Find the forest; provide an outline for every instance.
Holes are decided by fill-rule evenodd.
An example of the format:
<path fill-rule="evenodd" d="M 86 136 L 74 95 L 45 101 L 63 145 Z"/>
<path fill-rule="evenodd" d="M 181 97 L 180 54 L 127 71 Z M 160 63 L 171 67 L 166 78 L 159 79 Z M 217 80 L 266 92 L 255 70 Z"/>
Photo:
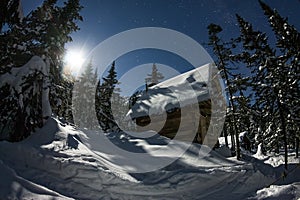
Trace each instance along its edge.
<path fill-rule="evenodd" d="M 209 41 L 204 45 L 213 50 L 215 62 L 226 85 L 226 91 L 228 99 L 228 106 L 223 133 L 228 147 L 227 136 L 232 136 L 232 143 L 238 159 L 240 156 L 240 147 L 238 134 L 247 130 L 253 150 L 260 144 L 264 152 L 269 151 L 279 152 L 283 148 L 286 155 L 289 149 L 295 149 L 298 158 L 299 142 L 299 70 L 300 34 L 293 25 L 276 11 L 263 2 L 259 1 L 262 11 L 267 19 L 275 37 L 270 37 L 265 33 L 255 29 L 255 24 L 253 25 L 237 14 L 236 19 L 239 26 L 239 35 L 232 38 L 222 38 L 222 27 L 216 24 L 210 24 L 207 28 Z M 3 9 L 1 19 L 1 90 L 1 139 L 16 142 L 28 137 L 37 127 L 42 127 L 46 116 L 42 112 L 42 90 L 48 90 L 51 109 L 54 114 L 72 123 L 72 90 L 74 83 L 73 75 L 62 74 L 64 52 L 66 43 L 72 41 L 70 34 L 78 30 L 77 21 L 82 20 L 79 12 L 82 8 L 77 0 L 68 1 L 63 7 L 56 6 L 56 1 L 45 1 L 41 7 L 22 18 L 18 15 L 18 2 L 3 1 L 1 7 Z M 88 66 L 79 79 L 80 82 L 88 82 L 82 90 L 93 89 L 94 85 L 98 84 L 95 100 L 96 107 L 99 107 L 97 117 L 105 131 L 114 130 L 116 125 L 111 117 L 110 100 L 114 90 L 118 83 L 113 63 L 107 77 L 103 78 L 102 85 L 97 79 L 97 72 L 93 72 L 93 66 Z M 6 74 L 15 75 L 11 73 L 28 62 L 34 56 L 39 56 L 48 66 L 48 74 L 38 69 L 28 71 L 19 85 L 6 83 Z M 126 97 L 122 98 L 118 92 L 114 93 L 118 100 L 126 102 Z M 73 112 L 90 112 L 83 110 L 78 110 Z M 271 42 L 269 38 L 276 38 Z M 80 120 L 93 121 L 88 119 Z"/>
<path fill-rule="evenodd" d="M 122 96 L 119 85 L 123 83 L 118 81 L 116 68 L 117 62 L 112 62 L 104 77 L 100 77 L 90 61 L 79 77 L 75 78 L 72 74 L 63 72 L 66 44 L 72 41 L 71 34 L 80 30 L 78 23 L 84 20 L 80 13 L 83 8 L 79 0 L 68 0 L 58 5 L 56 0 L 44 0 L 42 5 L 23 17 L 20 12 L 20 0 L 2 0 L 0 6 L 0 140 L 16 144 L 34 134 L 44 126 L 48 120 L 54 117 L 68 124 L 74 125 L 79 128 L 90 130 L 102 129 L 106 133 L 113 133 L 117 135 L 122 135 L 123 131 L 121 127 L 127 126 L 124 117 L 143 91 L 138 91 L 130 97 Z M 232 153 L 239 160 L 245 160 L 245 143 L 240 140 L 240 134 L 245 133 L 248 140 L 247 148 L 249 152 L 254 153 L 259 149 L 263 154 L 284 152 L 284 164 L 286 172 L 288 168 L 288 157 L 290 152 L 295 152 L 295 157 L 299 159 L 300 131 L 300 33 L 288 19 L 263 1 L 259 0 L 260 9 L 269 23 L 265 25 L 271 27 L 272 35 L 257 29 L 255 23 L 251 23 L 237 13 L 236 20 L 239 29 L 237 34 L 225 39 L 221 25 L 211 23 L 207 28 L 207 42 L 202 45 L 214 54 L 212 56 L 225 84 L 226 101 L 227 105 L 225 121 L 221 136 L 225 138 L 225 146 L 229 147 Z M 157 84 L 164 76 L 153 66 L 152 71 L 146 79 L 146 88 Z M 123 105 L 116 110 L 112 110 L 112 104 Z M 92 93 L 92 98 L 82 95 L 82 93 Z M 86 114 L 95 112 L 96 119 Z M 73 118 L 79 114 L 80 118 Z"/>

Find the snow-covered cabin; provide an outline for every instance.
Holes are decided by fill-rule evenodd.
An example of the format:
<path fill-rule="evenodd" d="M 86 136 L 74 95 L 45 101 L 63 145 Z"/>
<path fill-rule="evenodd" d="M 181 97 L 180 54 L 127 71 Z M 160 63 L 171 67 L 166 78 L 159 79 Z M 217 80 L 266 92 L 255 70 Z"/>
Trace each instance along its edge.
<path fill-rule="evenodd" d="M 171 138 L 175 137 L 176 133 L 180 130 L 180 137 L 176 137 L 176 139 L 183 140 L 191 140 L 198 143 L 202 143 L 207 132 L 210 122 L 212 109 L 211 102 L 210 91 L 212 76 L 212 65 L 210 64 L 205 65 L 172 78 L 151 87 L 145 92 L 141 96 L 133 106 L 126 116 L 130 117 L 138 125 L 137 131 L 141 131 L 153 130 L 164 136 Z M 219 91 L 221 91 L 221 86 L 219 82 L 213 86 L 217 85 Z"/>

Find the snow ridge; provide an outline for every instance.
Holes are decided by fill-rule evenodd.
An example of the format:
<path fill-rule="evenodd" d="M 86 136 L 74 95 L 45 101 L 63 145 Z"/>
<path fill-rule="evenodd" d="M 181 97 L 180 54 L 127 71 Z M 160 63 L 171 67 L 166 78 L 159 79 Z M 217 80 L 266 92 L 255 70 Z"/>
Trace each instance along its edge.
<path fill-rule="evenodd" d="M 264 164 L 257 165 L 247 162 L 243 162 L 225 158 L 213 151 L 203 159 L 197 159 L 200 145 L 194 145 L 190 147 L 184 156 L 162 169 L 146 173 L 129 173 L 117 170 L 114 161 L 118 156 L 109 151 L 103 139 L 106 135 L 100 132 L 79 130 L 54 118 L 50 118 L 42 128 L 22 142 L 16 143 L 0 142 L 0 187 L 0 199 L 106 199 L 203 199 L 245 199 L 249 197 L 256 199 L 263 199 L 264 191 L 255 192 L 276 180 L 275 174 L 266 169 Z M 142 148 L 146 152 L 152 148 L 156 148 L 168 142 L 168 138 L 159 136 L 150 142 L 140 139 L 129 139 L 132 143 L 130 148 Z M 299 185 L 279 187 L 277 191 L 294 191 Z M 120 143 L 124 143 L 123 139 L 115 134 Z M 299 196 L 296 192 L 288 192 L 294 197 Z M 98 143 L 98 151 L 93 150 Z M 180 141 L 177 146 L 184 145 Z M 129 160 L 126 164 L 130 166 Z"/>

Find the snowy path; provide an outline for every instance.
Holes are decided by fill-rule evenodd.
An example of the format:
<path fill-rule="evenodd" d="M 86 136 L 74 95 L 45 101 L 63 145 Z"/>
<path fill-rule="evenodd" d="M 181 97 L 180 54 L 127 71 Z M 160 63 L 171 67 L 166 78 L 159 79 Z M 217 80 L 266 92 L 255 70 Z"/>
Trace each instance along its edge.
<path fill-rule="evenodd" d="M 117 170 L 114 156 L 106 149 L 105 142 L 96 140 L 99 134 L 93 133 L 86 134 L 60 122 L 51 118 L 43 128 L 24 141 L 17 143 L 0 142 L 0 154 L 0 199 L 6 198 L 17 199 L 65 199 L 69 198 L 80 199 L 244 199 L 255 196 L 257 191 L 274 181 L 275 173 L 268 172 L 267 167 L 226 159 L 213 152 L 201 160 L 194 156 L 198 146 L 189 149 L 187 154 L 161 170 L 145 173 L 130 173 Z M 136 141 L 133 146 L 128 144 L 130 148 L 141 148 L 145 150 L 151 148 L 151 144 Z M 98 144 L 97 151 L 90 150 L 97 147 Z M 260 194 L 265 194 L 262 190 Z M 258 195 L 255 199 L 259 199 Z"/>

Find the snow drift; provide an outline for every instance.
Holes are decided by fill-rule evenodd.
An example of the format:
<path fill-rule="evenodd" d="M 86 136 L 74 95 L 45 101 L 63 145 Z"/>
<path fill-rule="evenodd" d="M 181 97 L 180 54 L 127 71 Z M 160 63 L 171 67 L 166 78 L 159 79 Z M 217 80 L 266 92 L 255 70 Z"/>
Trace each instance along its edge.
<path fill-rule="evenodd" d="M 205 157 L 200 159 L 196 156 L 201 145 L 192 145 L 183 156 L 164 168 L 146 173 L 131 173 L 119 170 L 119 168 L 133 167 L 129 160 L 117 156 L 109 148 L 108 142 L 121 146 L 128 151 L 144 153 L 150 152 L 150 149 L 157 148 L 170 140 L 160 136 L 152 138 L 151 142 L 139 139 L 132 139 L 123 135 L 111 134 L 106 135 L 100 132 L 84 131 L 77 130 L 72 126 L 63 123 L 56 119 L 50 118 L 44 127 L 22 142 L 16 143 L 0 142 L 0 189 L 0 199 L 93 199 L 215 199 L 244 199 L 250 197 L 258 199 L 262 196 L 262 192 L 255 194 L 257 190 L 261 189 L 273 182 L 276 178 L 276 174 L 271 171 L 271 166 L 263 164 L 253 164 L 227 159 L 212 151 Z M 296 192 L 290 191 L 289 195 L 297 196 Z M 179 149 L 185 143 L 178 142 Z M 104 140 L 103 137 L 112 138 L 112 140 Z M 170 158 L 175 155 L 163 155 Z M 114 161 L 123 159 L 121 163 Z M 123 165 L 118 167 L 116 162 Z"/>

